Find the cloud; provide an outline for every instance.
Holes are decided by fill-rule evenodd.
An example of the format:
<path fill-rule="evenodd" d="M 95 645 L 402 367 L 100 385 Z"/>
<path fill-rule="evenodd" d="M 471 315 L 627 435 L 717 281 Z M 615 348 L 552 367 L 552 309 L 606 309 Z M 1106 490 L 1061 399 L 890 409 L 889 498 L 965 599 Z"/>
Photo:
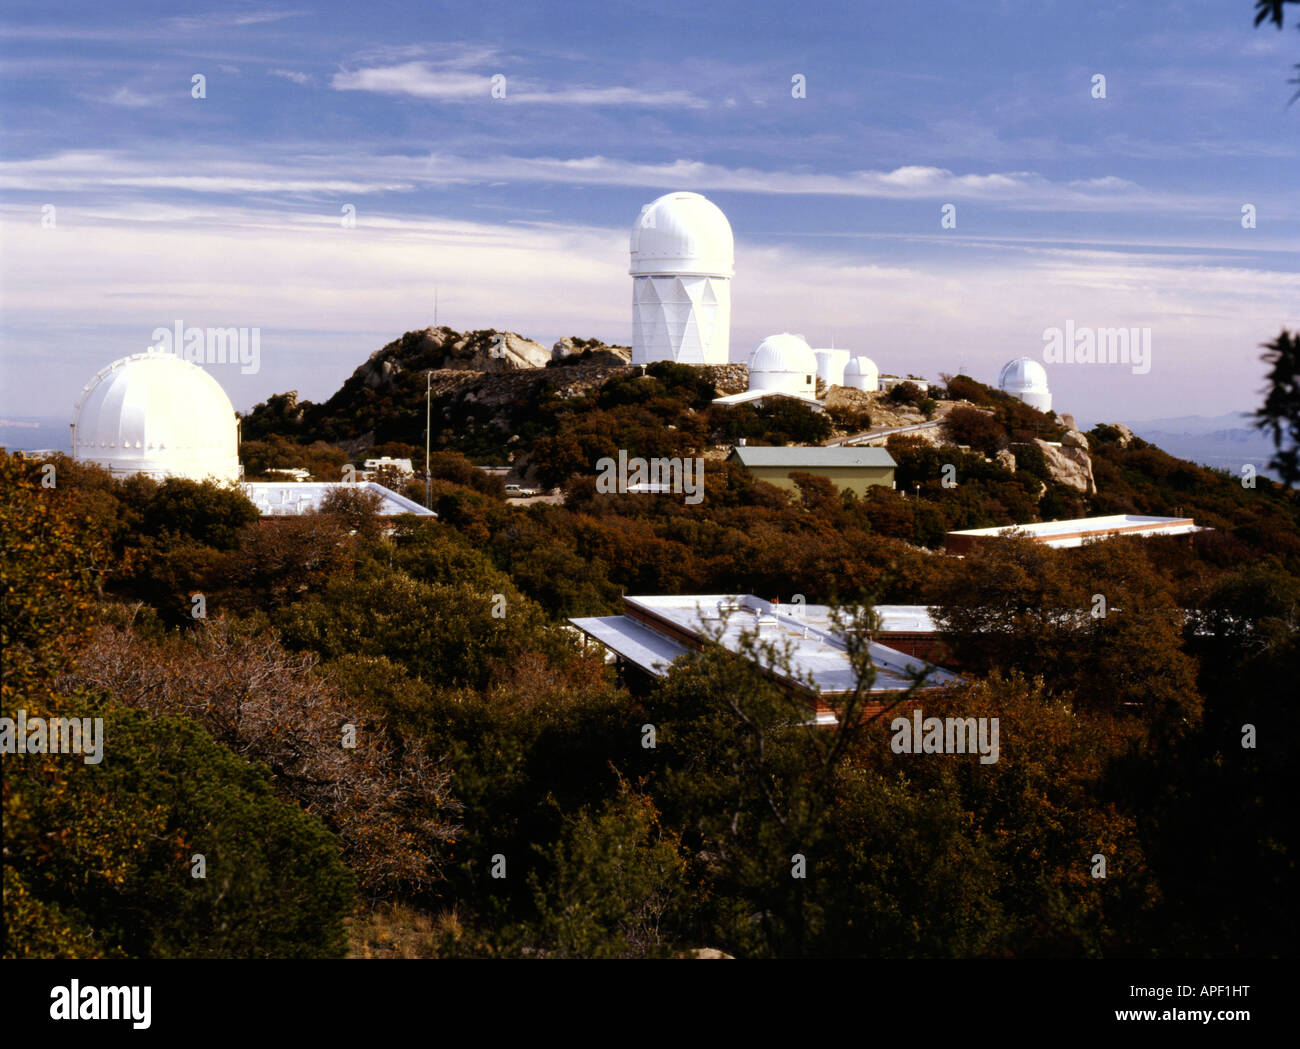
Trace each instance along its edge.
<path fill-rule="evenodd" d="M 339 91 L 361 91 L 405 95 L 419 98 L 444 100 L 477 98 L 490 99 L 491 81 L 489 77 L 461 72 L 432 70 L 426 62 L 408 62 L 396 66 L 378 67 L 338 73 L 333 76 L 330 86 Z"/>
<path fill-rule="evenodd" d="M 451 100 L 492 99 L 492 76 L 467 72 L 462 68 L 431 68 L 430 61 L 410 61 L 395 65 L 371 67 L 337 73 L 332 77 L 331 86 L 339 91 L 364 91 L 443 101 Z M 622 86 L 546 88 L 526 79 L 506 76 L 506 98 L 493 100 L 519 103 L 563 105 L 664 107 L 702 107 L 707 103 L 686 91 L 656 91 Z M 460 66 L 464 64 L 464 56 L 458 56 L 444 64 Z"/>
<path fill-rule="evenodd" d="M 514 186 L 536 184 L 635 188 L 640 191 L 682 189 L 782 196 L 971 203 L 1013 211 L 1176 216 L 1179 221 L 1238 214 L 1240 202 L 1214 193 L 1193 194 L 1151 189 L 1112 174 L 1060 182 L 1031 171 L 958 173 L 938 166 L 906 165 L 887 171 L 834 172 L 730 167 L 685 159 L 648 164 L 597 155 L 570 158 L 440 154 L 424 156 L 265 151 L 248 157 L 211 147 L 194 147 L 174 155 L 132 151 L 68 151 L 43 157 L 0 162 L 0 189 L 43 193 L 73 192 L 119 199 L 132 192 L 170 190 L 192 194 L 231 195 L 282 195 L 287 198 L 415 192 L 441 186 L 475 183 Z M 1277 193 L 1253 201 L 1269 212 L 1271 222 L 1295 221 L 1297 203 Z"/>
<path fill-rule="evenodd" d="M 126 86 L 121 86 L 106 97 L 83 94 L 79 97 L 100 101 L 106 101 L 114 105 L 127 108 L 146 108 L 161 104 L 164 100 L 162 96 L 137 92 Z"/>
<path fill-rule="evenodd" d="M 313 82 L 313 77 L 306 73 L 280 69 L 274 69 L 269 71 L 271 75 L 283 78 L 291 81 L 296 84 L 305 86 Z"/>
<path fill-rule="evenodd" d="M 304 12 L 290 11 L 272 11 L 237 13 L 217 13 L 189 16 L 178 16 L 166 20 L 166 26 L 172 30 L 183 32 L 202 32 L 226 28 L 241 28 L 246 26 L 266 24 L 301 15 Z"/>

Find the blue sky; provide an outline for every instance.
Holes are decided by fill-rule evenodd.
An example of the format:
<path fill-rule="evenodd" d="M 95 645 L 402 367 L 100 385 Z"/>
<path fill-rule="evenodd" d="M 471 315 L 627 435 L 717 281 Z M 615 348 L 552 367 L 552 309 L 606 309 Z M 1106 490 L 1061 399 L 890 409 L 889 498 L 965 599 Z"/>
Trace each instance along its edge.
<path fill-rule="evenodd" d="M 885 372 L 967 372 L 990 382 L 1013 356 L 1041 357 L 1045 327 L 1150 327 L 1152 369 L 1078 364 L 1048 368 L 1058 407 L 1087 421 L 1221 413 L 1257 406 L 1263 381 L 1258 345 L 1300 321 L 1300 103 L 1287 107 L 1300 32 L 1253 26 L 1250 0 L 1208 2 L 762 3 L 445 4 L 422 2 L 196 6 L 185 15 L 165 3 L 10 3 L 0 31 L 0 246 L 0 415 L 68 415 L 84 382 L 110 360 L 145 348 L 160 325 L 259 327 L 260 371 L 212 366 L 240 410 L 287 388 L 320 400 L 383 343 L 434 320 L 460 328 L 508 328 L 547 344 L 569 333 L 627 343 L 632 333 L 626 235 L 642 204 L 670 189 L 702 191 L 725 210 L 737 237 L 731 354 L 740 361 L 763 336 L 784 329 L 872 356 Z M 940 229 L 942 205 L 956 205 L 957 228 Z M 1255 205 L 1257 228 L 1242 229 L 1241 206 Z M 806 77 L 806 98 L 792 98 L 792 76 Z M 192 98 L 193 75 L 206 77 L 206 98 Z M 1106 98 L 1091 97 L 1096 73 L 1106 76 Z M 506 98 L 490 97 L 496 74 L 505 76 Z"/>

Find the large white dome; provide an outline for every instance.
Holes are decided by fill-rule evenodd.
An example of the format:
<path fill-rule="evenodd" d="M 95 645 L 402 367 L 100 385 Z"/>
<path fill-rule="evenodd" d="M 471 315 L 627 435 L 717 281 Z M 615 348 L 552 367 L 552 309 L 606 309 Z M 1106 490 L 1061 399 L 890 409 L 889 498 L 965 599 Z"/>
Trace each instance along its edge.
<path fill-rule="evenodd" d="M 702 195 L 691 192 L 673 192 L 658 198 L 643 208 L 631 231 L 630 243 L 631 261 L 630 272 L 633 276 L 664 274 L 730 277 L 734 276 L 734 237 L 727 218 L 718 207 Z"/>
<path fill-rule="evenodd" d="M 237 421 L 233 406 L 219 383 L 203 369 L 173 354 L 152 349 L 114 361 L 98 373 L 85 388 L 73 412 L 73 449 L 75 458 L 96 463 L 117 474 L 145 473 L 155 477 L 179 476 L 197 480 L 233 481 L 239 478 Z"/>
<path fill-rule="evenodd" d="M 879 373 L 877 365 L 869 358 L 865 356 L 853 356 L 845 366 L 843 373 L 843 385 L 869 392 L 877 392 L 879 387 Z"/>
<path fill-rule="evenodd" d="M 808 394 L 815 392 L 815 379 L 817 371 L 817 358 L 808 344 L 802 337 L 787 332 L 767 337 L 757 346 L 749 361 L 749 389 Z"/>
<path fill-rule="evenodd" d="M 998 381 L 999 389 L 1008 394 L 1014 396 L 1038 410 L 1045 412 L 1051 410 L 1051 397 L 1045 368 L 1038 362 L 1028 357 L 1022 356 L 1009 362 L 1002 368 Z"/>

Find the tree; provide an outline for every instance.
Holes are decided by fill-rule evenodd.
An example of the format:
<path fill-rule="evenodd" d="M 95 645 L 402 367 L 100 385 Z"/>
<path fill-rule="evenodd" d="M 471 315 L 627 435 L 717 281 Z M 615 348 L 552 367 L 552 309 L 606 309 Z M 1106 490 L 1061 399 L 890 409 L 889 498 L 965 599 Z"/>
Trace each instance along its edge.
<path fill-rule="evenodd" d="M 943 428 L 946 436 L 953 444 L 966 445 L 989 456 L 996 454 L 1006 443 L 1005 431 L 995 418 L 986 412 L 959 405 L 951 410 L 943 419 Z"/>
<path fill-rule="evenodd" d="M 1256 27 L 1266 21 L 1272 21 L 1280 31 L 1283 27 L 1284 13 L 1284 4 L 1300 2 L 1300 0 L 1255 0 L 1256 12 L 1254 23 Z M 1300 98 L 1300 90 L 1289 100 L 1293 103 Z M 1300 83 L 1300 77 L 1290 79 L 1289 83 Z M 1300 63 L 1295 66 L 1300 71 Z"/>
<path fill-rule="evenodd" d="M 1264 361 L 1271 366 L 1268 391 L 1263 406 L 1255 412 L 1256 428 L 1270 432 L 1277 450 L 1270 464 L 1279 474 L 1284 483 L 1293 486 L 1300 482 L 1300 334 L 1293 335 L 1284 329 L 1273 342 L 1265 344 Z"/>

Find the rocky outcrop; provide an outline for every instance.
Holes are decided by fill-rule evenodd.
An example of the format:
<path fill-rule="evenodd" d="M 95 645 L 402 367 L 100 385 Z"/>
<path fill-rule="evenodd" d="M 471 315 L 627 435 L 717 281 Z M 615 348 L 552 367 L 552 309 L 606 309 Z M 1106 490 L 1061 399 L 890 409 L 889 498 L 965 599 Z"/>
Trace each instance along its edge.
<path fill-rule="evenodd" d="M 539 344 L 516 333 L 487 330 L 460 333 L 444 326 L 408 333 L 374 353 L 354 373 L 353 379 L 371 390 L 389 387 L 403 371 L 460 370 L 495 373 L 544 367 L 551 360 L 551 353 Z"/>
<path fill-rule="evenodd" d="M 714 365 L 698 366 L 700 371 L 713 382 L 718 396 L 726 396 L 748 390 L 748 366 L 742 363 L 731 363 L 726 365 Z"/>
<path fill-rule="evenodd" d="M 1036 438 L 1035 442 L 1042 450 L 1052 477 L 1058 483 L 1072 487 L 1087 495 L 1096 494 L 1096 487 L 1087 438 L 1077 430 L 1069 430 L 1063 436 L 1059 446 Z"/>
<path fill-rule="evenodd" d="M 631 347 L 607 344 L 595 339 L 584 339 L 576 337 L 565 337 L 554 344 L 551 351 L 551 365 L 599 365 L 612 366 L 625 365 L 631 363 Z"/>
<path fill-rule="evenodd" d="M 1130 428 L 1122 424 L 1116 423 L 1108 424 L 1120 434 L 1117 441 L 1121 448 L 1127 448 L 1137 437 Z"/>

